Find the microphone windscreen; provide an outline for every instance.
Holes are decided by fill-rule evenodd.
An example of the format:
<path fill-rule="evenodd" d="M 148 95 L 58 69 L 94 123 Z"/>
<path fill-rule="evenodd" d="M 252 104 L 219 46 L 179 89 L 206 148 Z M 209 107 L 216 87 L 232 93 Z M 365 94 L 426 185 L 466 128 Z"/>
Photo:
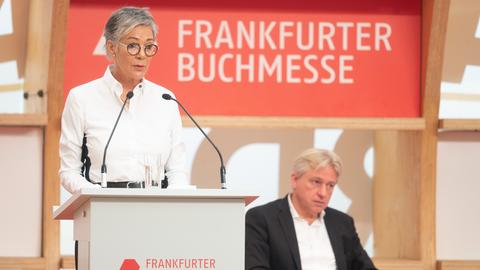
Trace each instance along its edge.
<path fill-rule="evenodd" d="M 126 99 L 131 99 L 134 95 L 133 91 L 129 91 L 126 96 L 128 98 Z"/>
<path fill-rule="evenodd" d="M 168 94 L 164 94 L 163 93 L 162 98 L 166 100 L 170 100 L 173 98 Z"/>

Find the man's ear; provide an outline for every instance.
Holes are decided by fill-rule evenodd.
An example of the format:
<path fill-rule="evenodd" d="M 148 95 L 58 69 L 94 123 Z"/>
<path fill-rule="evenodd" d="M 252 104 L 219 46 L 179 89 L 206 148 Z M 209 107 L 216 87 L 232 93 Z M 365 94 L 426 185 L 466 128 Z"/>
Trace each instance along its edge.
<path fill-rule="evenodd" d="M 290 176 L 290 182 L 292 190 L 295 190 L 297 181 L 297 179 L 296 175 L 293 171 Z"/>

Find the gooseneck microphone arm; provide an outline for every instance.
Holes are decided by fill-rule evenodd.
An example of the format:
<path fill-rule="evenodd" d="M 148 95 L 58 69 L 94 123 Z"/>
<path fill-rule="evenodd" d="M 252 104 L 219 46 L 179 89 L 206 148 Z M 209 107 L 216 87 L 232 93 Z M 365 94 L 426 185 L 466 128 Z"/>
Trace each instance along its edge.
<path fill-rule="evenodd" d="M 124 109 L 127 103 L 133 96 L 133 91 L 129 91 L 126 96 L 126 98 L 124 102 L 111 132 L 108 140 L 104 149 L 103 158 L 101 168 L 101 187 L 106 189 L 107 185 L 107 175 L 106 156 L 107 150 L 110 142 L 118 123 Z"/>
<path fill-rule="evenodd" d="M 223 158 L 218 148 L 217 147 L 211 140 L 208 136 L 194 119 L 179 101 L 172 97 L 171 95 L 167 94 L 163 94 L 162 97 L 166 100 L 172 100 L 176 102 L 182 109 L 196 126 L 214 148 L 216 151 L 220 159 L 221 165 L 220 169 L 221 187 L 222 189 L 226 189 L 226 170 L 224 164 Z"/>

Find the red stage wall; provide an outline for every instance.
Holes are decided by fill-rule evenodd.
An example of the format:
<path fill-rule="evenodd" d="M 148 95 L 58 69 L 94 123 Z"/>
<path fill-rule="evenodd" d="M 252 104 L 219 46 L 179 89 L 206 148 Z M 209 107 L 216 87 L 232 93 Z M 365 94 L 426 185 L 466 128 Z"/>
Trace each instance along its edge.
<path fill-rule="evenodd" d="M 149 6 L 159 28 L 158 41 L 159 51 L 152 63 L 147 78 L 172 90 L 191 112 L 196 115 L 351 117 L 420 117 L 420 62 L 421 0 L 395 1 L 366 0 L 362 1 L 347 0 L 331 1 L 258 1 L 250 3 L 246 1 L 185 1 L 173 4 L 166 1 L 108 1 L 98 4 L 93 1 L 72 1 L 69 14 L 65 77 L 66 92 L 73 87 L 101 76 L 109 62 L 101 55 L 93 55 L 100 40 L 105 22 L 114 10 L 124 5 Z"/>

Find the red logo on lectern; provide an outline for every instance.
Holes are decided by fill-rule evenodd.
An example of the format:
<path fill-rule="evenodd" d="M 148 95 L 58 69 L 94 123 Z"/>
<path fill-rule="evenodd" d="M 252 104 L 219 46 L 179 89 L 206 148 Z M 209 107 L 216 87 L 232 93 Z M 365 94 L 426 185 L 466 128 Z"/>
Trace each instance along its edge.
<path fill-rule="evenodd" d="M 122 264 L 119 270 L 138 270 L 141 268 L 135 259 L 125 259 Z"/>

